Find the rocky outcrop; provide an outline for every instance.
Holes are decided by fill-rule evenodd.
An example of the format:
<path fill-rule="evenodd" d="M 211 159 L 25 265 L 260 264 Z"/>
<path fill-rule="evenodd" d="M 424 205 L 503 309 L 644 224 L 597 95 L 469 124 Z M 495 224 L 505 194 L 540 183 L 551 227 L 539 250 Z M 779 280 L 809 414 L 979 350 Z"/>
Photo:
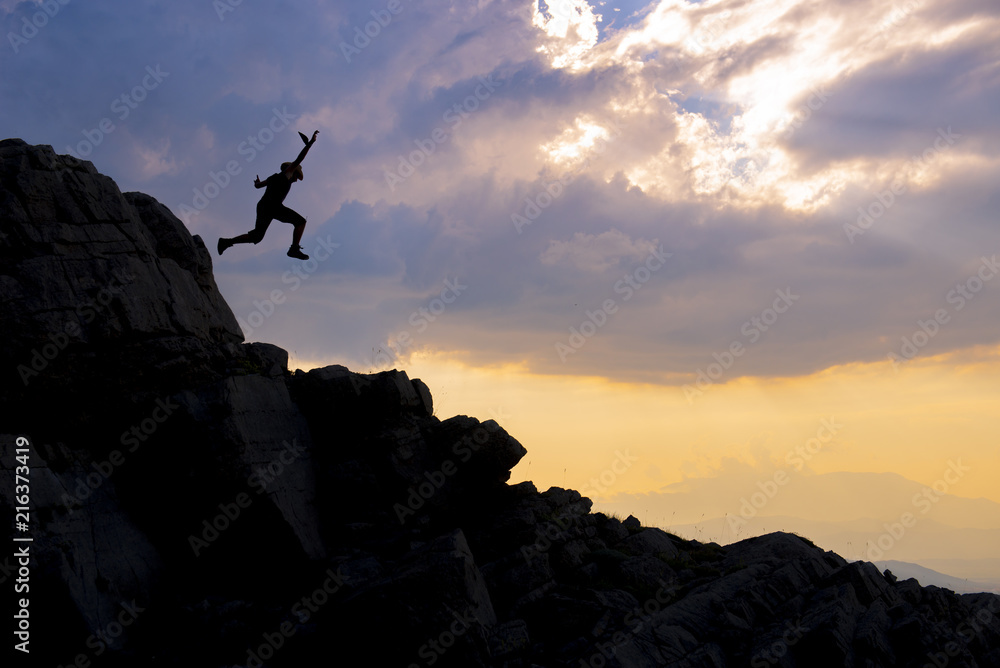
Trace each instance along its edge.
<path fill-rule="evenodd" d="M 464 416 L 438 418 L 428 386 L 399 370 L 362 375 L 340 366 L 291 372 L 285 351 L 265 343 L 245 344 L 235 319 L 216 288 L 206 245 L 152 197 L 120 191 L 90 164 L 56 155 L 49 147 L 0 141 L 0 321 L 8 334 L 0 392 L 5 409 L 0 439 L 9 447 L 18 436 L 30 442 L 32 593 L 34 659 L 51 665 L 206 666 L 398 665 L 403 666 L 986 666 L 1000 666 L 1000 598 L 954 593 L 881 574 L 869 563 L 851 563 L 792 534 L 774 534 L 726 546 L 683 540 L 661 530 L 591 512 L 591 501 L 570 490 L 506 482 L 526 450 L 497 423 Z M 14 481 L 0 476 L 0 513 L 13 515 Z M 0 577 L 10 577 L 10 559 L 0 565 Z"/>
<path fill-rule="evenodd" d="M 200 238 L 191 236 L 176 217 L 152 198 L 140 193 L 121 193 L 111 179 L 98 173 L 91 163 L 55 155 L 50 147 L 29 147 L 15 139 L 0 143 L 0 205 L 5 227 L 0 253 L 4 265 L 1 312 L 5 323 L 14 323 L 4 350 L 4 366 L 17 370 L 16 378 L 5 377 L 4 389 L 38 388 L 50 393 L 77 375 L 90 359 L 82 353 L 115 349 L 123 371 L 134 371 L 141 376 L 116 378 L 106 372 L 97 377 L 123 385 L 144 381 L 147 374 L 161 384 L 173 370 L 181 381 L 222 363 L 230 354 L 228 345 L 244 340 L 235 318 L 216 288 L 209 255 Z"/>

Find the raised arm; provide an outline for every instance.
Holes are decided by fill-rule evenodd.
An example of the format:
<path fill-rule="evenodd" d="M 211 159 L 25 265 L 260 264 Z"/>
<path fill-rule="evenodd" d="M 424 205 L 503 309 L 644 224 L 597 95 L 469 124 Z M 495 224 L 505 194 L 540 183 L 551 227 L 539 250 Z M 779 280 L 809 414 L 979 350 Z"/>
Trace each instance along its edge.
<path fill-rule="evenodd" d="M 298 167 L 305 156 L 308 152 L 311 146 L 315 142 L 319 131 L 318 130 L 313 133 L 312 138 L 304 147 L 300 152 L 296 159 L 292 164 L 293 167 Z"/>

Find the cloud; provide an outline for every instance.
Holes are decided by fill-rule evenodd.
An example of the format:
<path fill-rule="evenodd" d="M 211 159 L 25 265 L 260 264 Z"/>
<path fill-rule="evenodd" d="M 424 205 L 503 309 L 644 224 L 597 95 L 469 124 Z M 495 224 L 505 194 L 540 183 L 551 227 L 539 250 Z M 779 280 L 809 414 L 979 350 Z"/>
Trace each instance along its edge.
<path fill-rule="evenodd" d="M 612 229 L 597 235 L 591 235 L 584 233 L 575 233 L 571 241 L 562 241 L 552 240 L 548 248 L 539 257 L 543 265 L 566 265 L 582 271 L 606 272 L 609 268 L 624 266 L 627 262 L 633 264 L 640 262 L 656 250 L 656 242 L 639 240 L 633 241 L 617 229 Z"/>
<path fill-rule="evenodd" d="M 248 230 L 255 217 L 254 175 L 269 175 L 301 149 L 295 131 L 322 131 L 304 164 L 307 179 L 294 187 L 285 203 L 308 218 L 305 243 L 328 236 L 342 246 L 285 308 L 259 332 L 292 349 L 353 357 L 392 338 L 447 279 L 458 277 L 470 286 L 419 342 L 478 363 L 523 363 L 533 371 L 661 382 L 688 380 L 736 340 L 750 345 L 731 377 L 805 374 L 836 364 L 884 359 L 941 307 L 954 317 L 920 352 L 929 355 L 995 342 L 999 283 L 989 283 L 959 312 L 946 296 L 993 253 L 997 175 L 998 50 L 993 43 L 999 14 L 992 3 L 925 1 L 907 12 L 889 3 L 808 3 L 803 1 L 554 3 L 542 12 L 537 4 L 504 0 L 480 4 L 406 3 L 388 19 L 369 3 L 238 6 L 220 18 L 210 4 L 182 1 L 159 13 L 125 3 L 67 4 L 35 38 L 0 62 L 0 107 L 10 132 L 32 142 L 75 147 L 107 116 L 117 125 L 87 157 L 125 189 L 148 191 L 177 212 L 234 160 L 240 172 L 189 223 L 208 242 Z M 215 261 L 218 281 L 239 315 L 280 284 L 289 229 L 276 221 L 261 245 L 234 249 Z M 622 307 L 571 361 L 562 363 L 552 347 L 608 298 Z M 627 303 L 614 286 L 643 261 L 654 244 L 674 254 Z M 126 119 L 115 119 L 110 104 L 142 81 L 147 64 L 171 73 Z M 741 330 L 786 288 L 802 297 L 752 344 Z M 4 28 L 15 31 L 34 5 L 5 5 Z M 961 138 L 925 160 L 914 162 L 950 126 Z M 849 237 L 844 228 L 883 207 L 861 236 Z M 292 120 L 278 132 L 268 127 L 277 110 Z M 882 204 L 896 182 L 904 189 Z"/>

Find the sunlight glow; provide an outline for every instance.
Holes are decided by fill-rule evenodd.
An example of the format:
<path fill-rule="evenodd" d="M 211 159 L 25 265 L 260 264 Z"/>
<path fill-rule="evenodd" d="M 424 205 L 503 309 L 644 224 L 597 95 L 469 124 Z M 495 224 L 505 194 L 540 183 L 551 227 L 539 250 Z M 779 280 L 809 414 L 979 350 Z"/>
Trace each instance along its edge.
<path fill-rule="evenodd" d="M 420 377 L 432 390 L 436 413 L 442 420 L 457 414 L 495 419 L 528 449 L 528 454 L 513 472 L 512 482 L 532 479 L 541 490 L 553 485 L 582 489 L 613 460 L 615 449 L 627 446 L 640 458 L 636 467 L 621 477 L 612 492 L 643 492 L 691 477 L 711 477 L 728 458 L 766 467 L 781 465 L 788 449 L 814 433 L 819 419 L 833 415 L 845 425 L 839 443 L 809 464 L 815 472 L 891 470 L 913 480 L 931 482 L 939 475 L 943 459 L 962 456 L 979 464 L 965 480 L 959 494 L 972 498 L 983 496 L 1000 502 L 994 478 L 999 462 L 987 418 L 1000 398 L 994 379 L 1000 368 L 1000 347 L 979 347 L 912 360 L 897 375 L 886 361 L 835 366 L 801 378 L 739 379 L 716 386 L 691 407 L 678 386 L 615 382 L 600 378 L 550 376 L 531 373 L 523 364 L 472 368 L 460 362 L 459 352 L 423 351 L 413 354 L 406 367 L 411 378 Z M 953 436 L 946 444 L 940 440 L 946 432 Z M 909 389 L 900 392 L 901 377 Z"/>
<path fill-rule="evenodd" d="M 593 150 L 598 141 L 607 141 L 611 134 L 608 130 L 585 117 L 580 117 L 556 139 L 539 147 L 555 163 L 565 166 L 577 162 L 589 152 Z"/>
<path fill-rule="evenodd" d="M 596 23 L 601 20 L 601 16 L 595 15 L 587 0 L 550 0 L 546 3 L 542 0 L 537 0 L 533 5 L 533 25 L 543 30 L 550 39 L 538 50 L 551 56 L 553 68 L 581 69 L 584 65 L 584 56 L 597 44 L 599 33 Z"/>
<path fill-rule="evenodd" d="M 786 149 L 786 142 L 813 118 L 850 74 L 873 62 L 953 42 L 983 23 L 964 22 L 944 30 L 918 19 L 922 5 L 916 1 L 900 6 L 886 0 L 864 10 L 871 20 L 848 24 L 835 8 L 790 32 L 786 17 L 798 4 L 797 0 L 774 0 L 730 9 L 726 3 L 663 0 L 635 30 L 623 31 L 608 43 L 597 45 L 594 17 L 585 3 L 566 2 L 547 12 L 535 7 L 535 24 L 560 41 L 549 47 L 555 67 L 597 68 L 612 62 L 641 78 L 647 55 L 667 45 L 673 49 L 664 55 L 666 77 L 655 88 L 674 102 L 674 110 L 663 119 L 676 125 L 675 143 L 661 147 L 658 154 L 634 155 L 630 163 L 615 168 L 646 193 L 668 199 L 713 197 L 720 205 L 743 207 L 778 205 L 797 212 L 815 212 L 830 204 L 851 185 L 867 186 L 875 172 L 885 169 L 881 160 L 827 165 L 808 175 L 800 174 L 796 158 Z M 575 126 L 541 148 L 547 159 L 561 165 L 579 158 L 601 135 L 596 123 L 578 118 Z M 785 42 L 773 57 L 765 58 L 736 76 L 726 75 L 732 49 L 768 41 Z M 934 182 L 943 172 L 956 166 L 956 156 L 947 156 L 932 163 L 906 166 L 916 188 Z M 648 91 L 635 88 L 608 102 L 627 123 L 649 102 Z M 689 99 L 699 87 L 712 91 L 713 99 Z M 689 83 L 678 86 L 677 76 L 687 75 Z M 713 83 L 726 78 L 723 89 Z"/>

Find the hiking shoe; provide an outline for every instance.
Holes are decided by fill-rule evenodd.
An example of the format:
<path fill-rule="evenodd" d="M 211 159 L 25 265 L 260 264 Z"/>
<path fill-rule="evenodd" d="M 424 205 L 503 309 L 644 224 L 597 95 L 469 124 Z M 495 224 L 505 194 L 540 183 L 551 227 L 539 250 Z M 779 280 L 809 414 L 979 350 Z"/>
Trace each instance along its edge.
<path fill-rule="evenodd" d="M 295 258 L 302 260 L 308 260 L 309 256 L 303 253 L 300 245 L 291 245 L 287 253 L 287 256 Z"/>
<path fill-rule="evenodd" d="M 217 253 L 221 256 L 226 249 L 234 245 L 231 240 L 220 237 L 218 241 L 217 248 Z"/>

